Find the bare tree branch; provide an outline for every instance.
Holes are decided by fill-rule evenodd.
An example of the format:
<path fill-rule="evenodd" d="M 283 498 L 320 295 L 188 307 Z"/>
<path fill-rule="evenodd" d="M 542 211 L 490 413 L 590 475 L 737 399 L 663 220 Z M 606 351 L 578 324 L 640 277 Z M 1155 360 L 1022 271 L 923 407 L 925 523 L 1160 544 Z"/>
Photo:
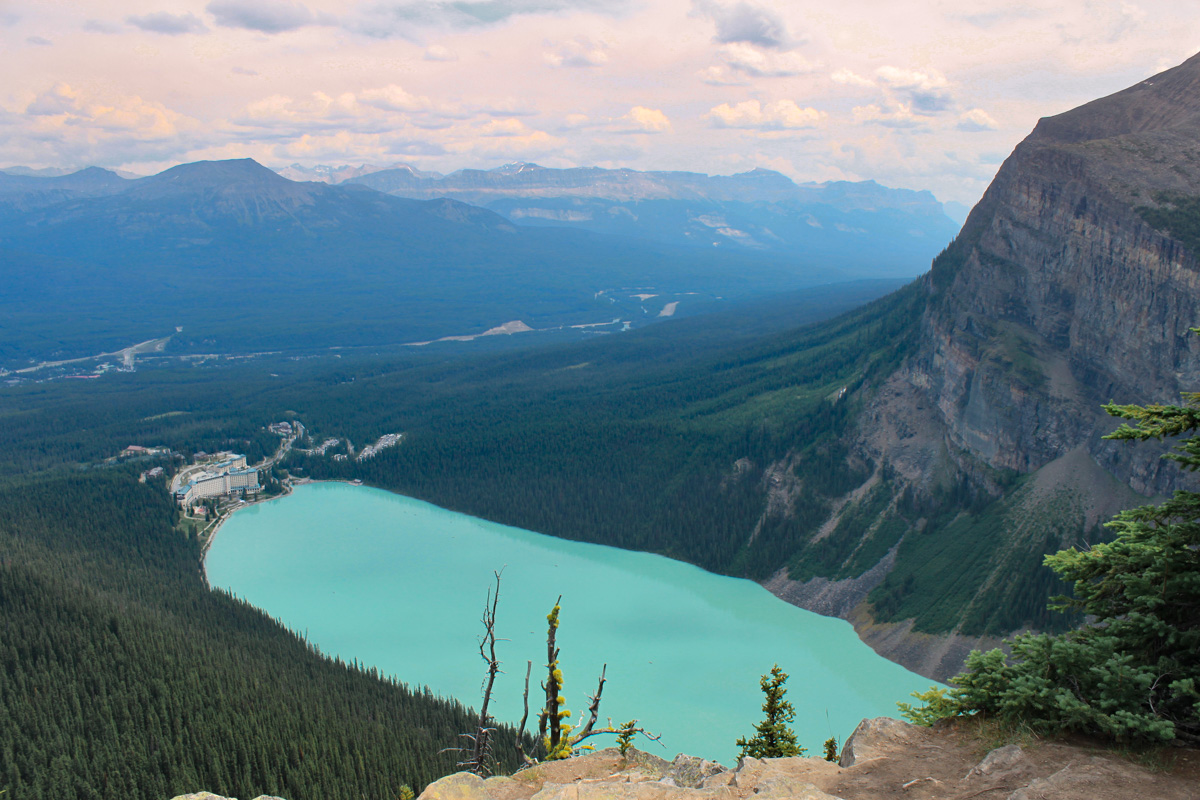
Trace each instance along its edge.
<path fill-rule="evenodd" d="M 590 698 L 591 702 L 588 708 L 589 717 L 588 721 L 582 730 L 578 735 L 578 739 L 582 739 L 590 735 L 598 719 L 599 708 L 604 684 L 606 680 L 605 676 L 606 672 L 606 662 L 602 667 L 597 690 L 594 696 Z"/>
<path fill-rule="evenodd" d="M 484 627 L 484 632 L 479 639 L 479 652 L 487 667 L 483 688 L 483 698 L 478 720 L 476 734 L 472 737 L 474 745 L 471 759 L 460 764 L 476 774 L 483 775 L 488 774 L 491 757 L 491 742 L 492 734 L 495 730 L 489 712 L 489 707 L 496 676 L 500 671 L 500 663 L 496 654 L 496 645 L 495 622 L 500 590 L 502 569 L 494 572 L 496 584 L 494 592 L 489 589 L 481 621 Z"/>

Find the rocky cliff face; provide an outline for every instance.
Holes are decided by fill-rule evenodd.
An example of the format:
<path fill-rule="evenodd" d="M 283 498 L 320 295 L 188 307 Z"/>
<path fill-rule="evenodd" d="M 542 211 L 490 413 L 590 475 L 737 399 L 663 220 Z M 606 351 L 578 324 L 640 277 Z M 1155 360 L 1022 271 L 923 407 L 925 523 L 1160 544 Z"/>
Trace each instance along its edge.
<path fill-rule="evenodd" d="M 1045 613 L 1046 599 L 1065 590 L 1041 564 L 1043 554 L 1103 536 L 1102 523 L 1116 512 L 1183 485 L 1178 468 L 1161 458 L 1164 446 L 1106 442 L 1102 437 L 1118 426 L 1100 407 L 1102 403 L 1176 403 L 1182 392 L 1200 389 L 1200 338 L 1188 331 L 1200 323 L 1200 253 L 1190 232 L 1200 221 L 1178 216 L 1200 197 L 1200 55 L 1179 66 L 1109 97 L 1042 121 L 1006 161 L 960 233 L 920 282 L 925 308 L 914 324 L 910 353 L 896 372 L 859 392 L 863 408 L 851 448 L 881 476 L 886 472 L 893 500 L 868 528 L 849 532 L 866 544 L 874 531 L 899 524 L 908 529 L 881 562 L 853 579 L 793 581 L 785 569 L 767 583 L 773 592 L 801 606 L 850 619 L 876 650 L 928 676 L 944 679 L 954 675 L 970 647 L 990 645 L 1016 630 L 1054 625 L 1060 618 Z M 839 516 L 863 512 L 862 489 L 848 495 L 822 530 L 833 530 Z M 1163 225 L 1153 209 L 1173 210 L 1178 230 Z"/>
<path fill-rule="evenodd" d="M 1176 471 L 1161 461 L 1099 440 L 1114 424 L 1097 410 L 1100 402 L 1175 402 L 1200 379 L 1200 341 L 1187 330 L 1200 322 L 1200 260 L 1178 240 L 1149 226 L 1137 209 L 1166 193 L 1197 196 L 1200 184 L 1200 56 L 1134 87 L 1041 123 L 1005 163 L 954 246 L 925 279 L 931 297 L 922 332 L 924 346 L 909 377 L 938 408 L 953 443 L 993 467 L 1030 473 L 1085 442 L 1092 457 L 1143 495 L 1170 490 Z"/>

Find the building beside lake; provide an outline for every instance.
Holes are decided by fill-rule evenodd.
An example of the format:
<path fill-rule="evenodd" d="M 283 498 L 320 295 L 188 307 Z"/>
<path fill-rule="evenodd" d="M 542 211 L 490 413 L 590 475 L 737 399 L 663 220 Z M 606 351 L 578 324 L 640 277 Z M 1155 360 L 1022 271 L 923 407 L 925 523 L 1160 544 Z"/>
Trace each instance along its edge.
<path fill-rule="evenodd" d="M 258 468 L 247 466 L 245 456 L 241 454 L 230 454 L 225 460 L 205 465 L 204 469 L 188 476 L 188 482 L 179 486 L 175 492 L 175 501 L 185 508 L 190 506 L 197 501 L 212 497 L 228 496 L 244 491 L 248 493 L 257 493 L 260 489 Z"/>

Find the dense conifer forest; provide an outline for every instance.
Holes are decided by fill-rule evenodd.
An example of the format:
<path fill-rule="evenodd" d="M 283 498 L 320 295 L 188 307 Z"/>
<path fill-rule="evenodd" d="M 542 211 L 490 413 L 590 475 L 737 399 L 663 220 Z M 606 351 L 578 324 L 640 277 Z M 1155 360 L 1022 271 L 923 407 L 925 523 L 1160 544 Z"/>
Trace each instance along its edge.
<path fill-rule="evenodd" d="M 872 597 L 881 616 L 916 617 L 926 630 L 946 630 L 961 610 L 929 599 L 922 564 L 965 524 L 956 511 L 999 520 L 995 505 L 951 487 L 934 499 L 903 498 L 857 553 L 841 552 L 833 540 L 811 541 L 835 499 L 861 484 L 876 466 L 847 457 L 843 437 L 858 412 L 855 390 L 887 376 L 911 349 L 925 295 L 914 284 L 820 325 L 810 322 L 879 295 L 884 287 L 848 289 L 662 325 L 581 344 L 518 348 L 470 359 L 444 349 L 252 360 L 166 361 L 153 368 L 94 381 L 54 381 L 7 388 L 0 400 L 0 547 L 0 655 L 8 678 L 0 687 L 0 782 L 21 797 L 165 796 L 201 788 L 234 796 L 381 797 L 452 771 L 458 734 L 473 728 L 464 708 L 323 657 L 263 614 L 204 585 L 199 543 L 180 532 L 163 477 L 138 484 L 137 474 L 157 464 L 173 470 L 195 451 L 237 450 L 256 462 L 280 445 L 266 425 L 284 419 L 301 419 L 313 438 L 346 437 L 360 449 L 385 433 L 404 433 L 402 442 L 365 461 L 290 454 L 274 475 L 362 480 L 446 507 L 557 536 L 662 553 L 717 572 L 762 579 L 786 565 L 794 578 L 843 577 L 870 566 L 922 518 L 927 536 L 906 537 L 893 576 Z M 1037 617 L 1053 587 L 1031 568 L 1030 578 L 1000 585 L 975 630 Z M 784 505 L 764 513 L 763 486 L 780 463 L 803 485 Z M 843 524 L 882 508 L 893 491 L 885 465 L 880 482 Z M 112 458 L 129 444 L 169 447 L 174 456 L 121 462 Z M 946 552 L 980 568 L 993 556 L 985 546 Z"/>
<path fill-rule="evenodd" d="M 264 614 L 204 584 L 199 542 L 182 532 L 163 477 L 139 483 L 138 474 L 155 465 L 175 469 L 196 451 L 238 450 L 254 463 L 275 450 L 281 439 L 265 430 L 267 423 L 290 417 L 364 442 L 395 425 L 407 430 L 428 425 L 427 443 L 450 436 L 434 454 L 453 463 L 474 448 L 472 464 L 495 462 L 495 482 L 458 494 L 501 518 L 507 509 L 545 508 L 546 519 L 573 530 L 592 513 L 597 523 L 575 535 L 600 539 L 611 526 L 598 519 L 630 521 L 654 495 L 648 491 L 622 498 L 644 476 L 661 481 L 678 459 L 705 468 L 721 455 L 725 434 L 696 437 L 696 423 L 667 424 L 663 409 L 673 406 L 699 351 L 740 352 L 756 337 L 876 296 L 884 290 L 876 286 L 784 300 L 744 316 L 688 321 L 602 342 L 465 361 L 437 352 L 339 358 L 168 364 L 100 380 L 29 383 L 0 391 L 0 760 L 0 788 L 13 797 L 166 797 L 200 788 L 231 796 L 393 797 L 454 770 L 459 737 L 476 723 L 464 707 L 367 670 L 328 659 Z M 596 396 L 593 410 L 640 385 L 629 401 L 574 435 L 568 398 L 548 425 L 556 451 L 510 449 L 514 441 L 540 439 L 543 432 L 522 432 L 528 416 L 567 394 L 580 373 L 586 386 L 613 388 Z M 791 344 L 782 341 L 713 366 L 714 373 L 795 359 Z M 707 547 L 678 548 L 680 555 L 717 564 L 734 554 L 718 529 L 706 528 Z M 179 455 L 125 460 L 113 458 L 130 444 L 166 446 Z M 588 435 L 632 448 L 624 455 L 645 461 L 635 469 L 586 442 Z M 398 489 L 406 461 L 379 459 L 377 483 Z M 447 493 L 462 472 L 427 472 L 428 496 Z M 808 404 L 822 412 L 811 424 L 837 426 L 845 411 L 813 397 Z M 567 488 L 573 479 L 598 501 L 574 513 Z M 651 549 L 650 528 L 641 523 L 620 544 Z M 676 516 L 672 531 L 701 530 L 705 521 L 696 512 Z M 599 376 L 568 369 L 582 354 L 596 363 Z M 728 526 L 752 512 L 748 498 L 727 513 Z M 515 753 L 512 731 L 501 730 L 496 753 Z M 792 383 L 778 375 L 762 385 L 773 392 Z M 739 376 L 727 374 L 721 392 L 737 392 Z M 586 471 L 597 462 L 616 466 L 591 479 Z M 705 490 L 699 474 L 678 495 Z M 500 440 L 463 438 L 472 431 L 503 435 Z M 824 381 L 833 365 L 813 365 L 813 374 Z M 778 435 L 761 437 L 760 448 L 779 447 Z M 646 404 L 623 428 L 618 417 Z M 724 402 L 706 389 L 693 399 Z M 543 485 L 538 478 L 555 473 L 558 481 Z M 573 446 L 582 466 L 571 470 Z"/>
<path fill-rule="evenodd" d="M 199 545 L 174 529 L 176 511 L 163 490 L 138 483 L 134 470 L 116 468 L 5 481 L 0 490 L 0 674 L 0 786 L 11 798 L 164 798 L 204 788 L 226 796 L 276 795 L 313 798 L 396 797 L 405 783 L 415 789 L 455 768 L 455 754 L 441 752 L 475 724 L 463 706 L 405 686 L 375 672 L 326 658 L 274 621 L 235 598 L 208 589 L 199 570 Z M 513 733 L 502 729 L 497 753 L 513 752 Z"/>

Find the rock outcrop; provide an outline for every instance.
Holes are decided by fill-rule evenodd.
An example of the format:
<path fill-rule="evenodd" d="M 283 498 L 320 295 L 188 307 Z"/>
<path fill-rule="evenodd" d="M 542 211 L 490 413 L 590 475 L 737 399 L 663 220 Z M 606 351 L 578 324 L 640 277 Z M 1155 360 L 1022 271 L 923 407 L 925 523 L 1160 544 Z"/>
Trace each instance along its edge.
<path fill-rule="evenodd" d="M 1157 800 L 1195 800 L 1200 754 L 1182 750 L 1172 770 L 1156 772 L 1083 747 L 1049 743 L 1009 744 L 988 751 L 971 725 L 930 729 L 884 718 L 863 721 L 845 744 L 839 764 L 816 758 L 742 759 L 733 771 L 681 755 L 671 762 L 632 749 L 624 759 L 614 748 L 564 761 L 539 765 L 507 777 L 482 778 L 461 772 L 429 785 L 418 800 L 749 800 L 889 800 L 893 798 L 958 798 L 983 797 L 1013 800 L 1110 800 L 1153 797 Z"/>
<path fill-rule="evenodd" d="M 567 760 L 540 764 L 508 776 L 484 778 L 466 772 L 447 776 L 427 786 L 417 800 L 900 800 L 966 800 L 970 798 L 1026 800 L 1196 800 L 1200 777 L 1200 751 L 1180 748 L 1169 755 L 1163 767 L 1152 770 L 1083 745 L 1032 741 L 989 748 L 974 721 L 926 729 L 888 718 L 864 719 L 845 743 L 839 764 L 816 758 L 742 759 L 735 769 L 681 754 L 671 761 L 631 748 L 624 758 L 614 747 Z M 173 800 L 233 800 L 205 792 L 179 796 Z M 255 800 L 280 800 L 262 795 Z"/>

